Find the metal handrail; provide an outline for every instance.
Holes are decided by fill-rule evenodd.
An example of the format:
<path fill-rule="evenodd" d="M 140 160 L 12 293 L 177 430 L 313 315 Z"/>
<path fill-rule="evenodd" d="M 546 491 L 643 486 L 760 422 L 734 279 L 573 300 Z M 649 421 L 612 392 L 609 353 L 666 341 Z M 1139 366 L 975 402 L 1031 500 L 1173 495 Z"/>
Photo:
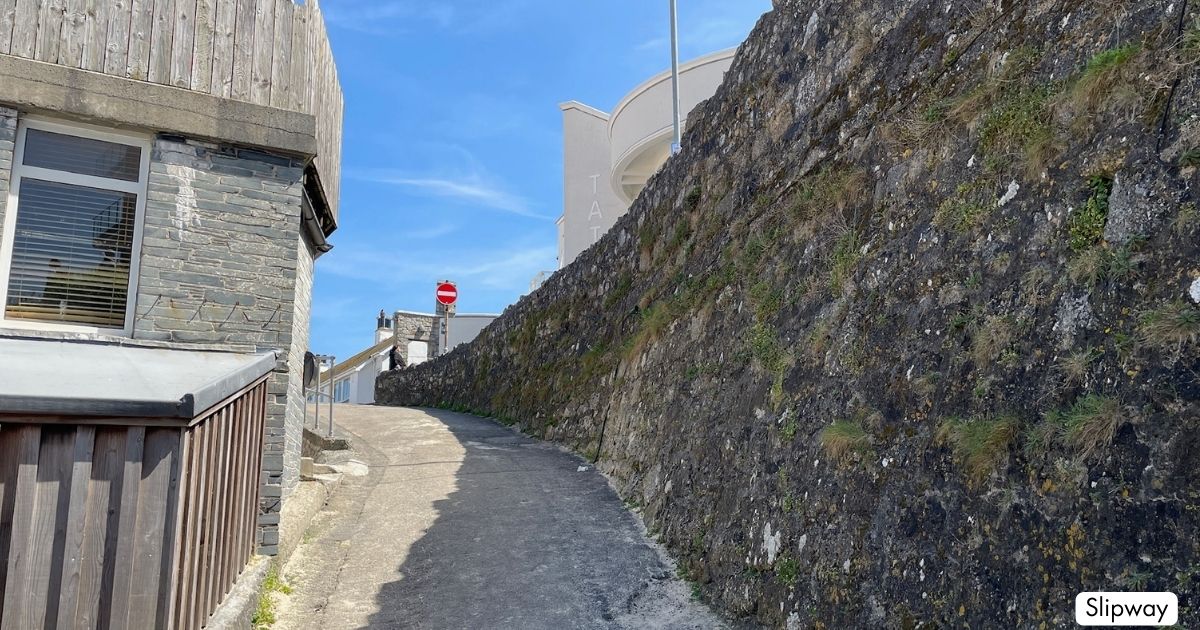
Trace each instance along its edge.
<path fill-rule="evenodd" d="M 335 383 L 333 369 L 337 359 L 332 355 L 317 355 L 313 357 L 319 362 L 329 361 L 329 378 L 326 382 L 330 391 L 328 393 L 321 391 L 321 374 L 318 368 L 316 385 L 312 388 L 302 386 L 304 408 L 303 409 L 303 424 L 307 425 L 308 396 L 311 392 L 315 397 L 314 430 L 320 431 L 320 405 L 322 395 L 329 400 L 327 437 L 333 437 L 333 419 L 334 389 Z"/>

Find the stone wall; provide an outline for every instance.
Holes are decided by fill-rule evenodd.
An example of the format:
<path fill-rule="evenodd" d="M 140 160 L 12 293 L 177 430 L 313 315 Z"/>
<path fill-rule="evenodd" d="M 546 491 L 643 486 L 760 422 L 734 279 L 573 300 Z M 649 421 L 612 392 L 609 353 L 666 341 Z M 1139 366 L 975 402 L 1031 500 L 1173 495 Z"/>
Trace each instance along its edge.
<path fill-rule="evenodd" d="M 425 365 L 379 377 L 376 398 L 381 404 L 438 405 L 488 414 L 596 458 L 628 502 L 638 506 L 703 596 L 732 613 L 778 627 L 1064 627 L 1073 623 L 1073 598 L 1081 590 L 1173 591 L 1186 603 L 1200 599 L 1200 380 L 1200 310 L 1187 291 L 1200 275 L 1200 7 L 1196 3 L 1059 1 L 941 3 L 922 0 L 779 0 L 744 45 L 718 94 L 691 114 L 683 146 L 606 237 L 506 312 L 473 343 Z M 1200 624 L 1195 606 L 1184 603 L 1182 626 Z"/>
<path fill-rule="evenodd" d="M 313 257 L 299 233 L 303 170 L 301 161 L 258 151 L 233 148 L 191 140 L 159 138 L 154 145 L 146 211 L 134 338 L 280 352 L 279 365 L 270 380 L 260 516 L 262 552 L 273 553 L 277 539 L 277 521 L 282 499 L 297 484 L 302 416 L 301 384 L 303 353 L 307 348 Z"/>
<path fill-rule="evenodd" d="M 289 365 L 300 366 L 289 375 L 288 419 L 299 418 L 301 422 L 288 422 L 285 434 L 285 484 L 289 491 L 299 481 L 299 453 L 302 447 L 303 437 L 304 396 L 302 379 L 304 354 L 310 347 L 311 309 L 316 258 L 315 253 L 303 235 L 297 235 L 295 296 L 293 305 L 292 340 L 289 350 Z"/>
<path fill-rule="evenodd" d="M 429 345 L 428 354 L 429 358 L 437 357 L 439 351 L 441 338 L 440 329 L 440 321 L 435 315 L 396 311 L 393 318 L 393 327 L 395 338 L 400 341 L 400 350 L 406 365 L 410 364 L 408 353 L 408 342 L 414 340 L 427 341 Z"/>

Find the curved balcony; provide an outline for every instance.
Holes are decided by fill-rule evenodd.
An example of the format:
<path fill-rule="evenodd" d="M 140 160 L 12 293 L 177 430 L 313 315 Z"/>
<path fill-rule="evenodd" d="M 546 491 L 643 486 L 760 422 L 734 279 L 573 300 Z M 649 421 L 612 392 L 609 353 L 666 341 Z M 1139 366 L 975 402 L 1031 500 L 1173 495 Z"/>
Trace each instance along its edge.
<path fill-rule="evenodd" d="M 611 180 L 613 189 L 626 204 L 632 203 L 650 178 L 665 162 L 669 156 L 673 132 L 673 120 L 671 73 L 666 71 L 651 78 L 633 90 L 616 106 L 609 120 L 609 132 L 612 160 Z M 680 65 L 680 107 L 685 116 L 700 103 L 715 94 L 732 62 L 737 49 L 729 49 L 704 56 Z"/>

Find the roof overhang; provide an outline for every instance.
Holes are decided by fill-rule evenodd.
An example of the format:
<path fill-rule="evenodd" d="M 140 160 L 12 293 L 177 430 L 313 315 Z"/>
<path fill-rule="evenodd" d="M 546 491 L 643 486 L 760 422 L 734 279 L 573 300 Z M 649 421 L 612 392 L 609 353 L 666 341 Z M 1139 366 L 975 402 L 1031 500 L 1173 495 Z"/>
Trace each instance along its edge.
<path fill-rule="evenodd" d="M 185 424 L 270 373 L 276 365 L 276 353 L 249 354 L 136 347 L 83 342 L 24 339 L 0 339 L 0 417 L 17 415 L 151 419 L 172 419 Z"/>
<path fill-rule="evenodd" d="M 316 120 L 313 115 L 228 99 L 175 87 L 102 74 L 13 56 L 0 54 L 0 102 L 25 111 L 49 114 L 132 129 L 146 129 L 273 151 L 310 160 L 317 153 Z"/>

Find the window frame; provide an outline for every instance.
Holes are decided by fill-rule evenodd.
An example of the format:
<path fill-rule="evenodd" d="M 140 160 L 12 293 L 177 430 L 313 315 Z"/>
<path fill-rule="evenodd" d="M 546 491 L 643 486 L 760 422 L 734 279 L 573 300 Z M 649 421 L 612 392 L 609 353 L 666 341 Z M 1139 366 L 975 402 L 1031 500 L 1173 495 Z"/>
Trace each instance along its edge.
<path fill-rule="evenodd" d="M 10 183 L 6 201 L 2 240 L 0 244 L 0 328 L 97 334 L 114 334 L 131 337 L 134 329 L 146 202 L 148 194 L 149 169 L 154 137 L 148 134 L 113 130 L 84 124 L 32 116 L 22 116 L 19 120 L 10 173 Z M 110 328 L 80 324 L 9 318 L 7 314 L 7 302 L 10 280 L 17 216 L 20 210 L 18 201 L 21 181 L 25 178 L 130 193 L 136 196 L 133 239 L 130 256 L 129 282 L 127 289 L 124 328 Z M 39 130 L 137 147 L 141 149 L 138 178 L 135 182 L 74 173 L 23 164 L 27 129 Z"/>

